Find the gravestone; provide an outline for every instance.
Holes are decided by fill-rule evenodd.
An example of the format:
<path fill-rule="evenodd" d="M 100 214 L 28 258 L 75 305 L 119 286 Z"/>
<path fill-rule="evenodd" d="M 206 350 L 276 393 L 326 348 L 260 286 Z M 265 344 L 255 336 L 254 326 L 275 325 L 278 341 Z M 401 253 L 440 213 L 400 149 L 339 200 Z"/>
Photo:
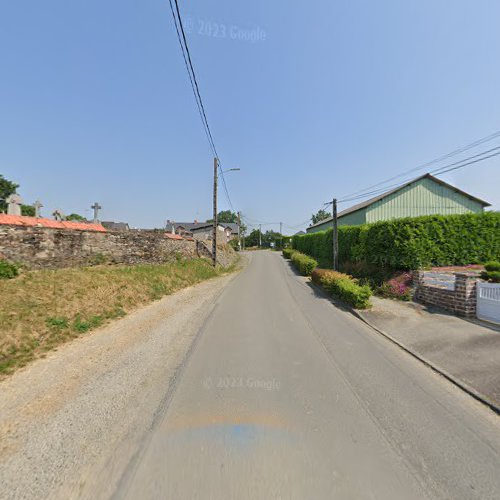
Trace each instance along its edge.
<path fill-rule="evenodd" d="M 7 214 L 10 215 L 21 216 L 22 214 L 21 210 L 22 200 L 20 196 L 18 194 L 14 193 L 14 194 L 10 195 L 6 200 L 8 206 L 7 210 Z"/>

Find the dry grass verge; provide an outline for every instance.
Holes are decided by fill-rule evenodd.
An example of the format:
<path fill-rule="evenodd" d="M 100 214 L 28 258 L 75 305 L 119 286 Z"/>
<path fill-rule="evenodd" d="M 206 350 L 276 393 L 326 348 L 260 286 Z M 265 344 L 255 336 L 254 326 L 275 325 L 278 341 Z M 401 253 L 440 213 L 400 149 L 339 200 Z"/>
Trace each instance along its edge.
<path fill-rule="evenodd" d="M 199 259 L 159 265 L 103 266 L 84 268 L 34 271 L 26 272 L 16 279 L 0 281 L 0 378 L 59 345 L 130 311 L 180 289 L 228 272 L 233 269 L 213 268 L 207 260 Z"/>

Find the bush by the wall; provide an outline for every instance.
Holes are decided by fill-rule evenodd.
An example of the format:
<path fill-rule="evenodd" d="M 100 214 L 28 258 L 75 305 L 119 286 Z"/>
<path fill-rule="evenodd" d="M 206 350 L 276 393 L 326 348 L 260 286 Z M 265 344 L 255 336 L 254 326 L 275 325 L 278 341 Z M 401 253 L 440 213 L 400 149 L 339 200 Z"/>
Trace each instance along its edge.
<path fill-rule="evenodd" d="M 4 260 L 0 260 L 0 279 L 11 279 L 17 276 L 18 276 L 19 272 L 18 267 L 15 265 Z"/>
<path fill-rule="evenodd" d="M 293 252 L 291 258 L 292 262 L 298 270 L 303 276 L 309 276 L 318 265 L 316 260 L 306 255 L 299 252 Z"/>
<path fill-rule="evenodd" d="M 282 251 L 283 257 L 287 259 L 290 259 L 292 255 L 295 251 L 294 249 L 290 248 L 284 248 Z"/>
<path fill-rule="evenodd" d="M 355 263 L 359 262 L 385 270 L 411 270 L 427 266 L 461 265 L 484 262 L 490 260 L 500 260 L 500 212 L 488 212 L 480 214 L 471 214 L 440 216 L 440 215 L 398 219 L 357 226 L 339 226 L 339 262 L 341 266 L 348 262 Z M 293 248 L 317 259 L 322 266 L 329 267 L 332 262 L 332 230 L 293 237 Z"/>
<path fill-rule="evenodd" d="M 485 270 L 481 274 L 481 278 L 488 281 L 495 283 L 500 283 L 500 262 L 491 261 L 484 264 Z"/>
<path fill-rule="evenodd" d="M 485 263 L 484 266 L 487 272 L 496 272 L 500 271 L 500 262 L 492 261 Z"/>
<path fill-rule="evenodd" d="M 343 273 L 322 269 L 317 269 L 313 271 L 312 278 L 314 282 L 322 286 L 326 291 L 342 300 L 348 304 L 358 309 L 365 309 L 370 307 L 370 298 L 372 294 L 371 288 L 367 285 L 361 285 L 354 279 L 350 276 Z"/>

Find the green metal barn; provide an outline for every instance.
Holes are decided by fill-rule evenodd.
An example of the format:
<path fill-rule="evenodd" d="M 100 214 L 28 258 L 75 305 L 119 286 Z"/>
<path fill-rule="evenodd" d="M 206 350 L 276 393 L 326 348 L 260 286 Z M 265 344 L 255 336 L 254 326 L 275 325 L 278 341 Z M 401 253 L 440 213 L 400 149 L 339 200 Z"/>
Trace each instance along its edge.
<path fill-rule="evenodd" d="M 357 225 L 399 218 L 438 214 L 443 215 L 473 213 L 480 213 L 490 204 L 463 191 L 429 174 L 425 174 L 392 190 L 356 205 L 343 211 L 338 214 L 338 225 Z M 332 227 L 332 217 L 307 227 L 307 233 L 322 231 Z"/>

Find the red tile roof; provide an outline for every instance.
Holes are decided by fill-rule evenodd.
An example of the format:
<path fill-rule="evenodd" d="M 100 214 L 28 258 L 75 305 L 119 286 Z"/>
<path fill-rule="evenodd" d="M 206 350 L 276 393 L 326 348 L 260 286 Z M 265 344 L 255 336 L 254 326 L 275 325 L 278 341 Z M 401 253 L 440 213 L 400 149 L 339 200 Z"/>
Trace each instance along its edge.
<path fill-rule="evenodd" d="M 10 215 L 4 214 L 0 214 L 0 225 L 12 225 L 30 227 L 43 227 L 57 229 L 63 229 L 89 231 L 106 232 L 106 229 L 100 224 L 86 223 L 70 221 L 57 221 L 52 219 Z"/>
<path fill-rule="evenodd" d="M 171 234 L 173 233 L 166 232 L 165 235 L 168 238 L 176 240 L 180 240 L 185 239 L 181 236 L 176 234 Z"/>

